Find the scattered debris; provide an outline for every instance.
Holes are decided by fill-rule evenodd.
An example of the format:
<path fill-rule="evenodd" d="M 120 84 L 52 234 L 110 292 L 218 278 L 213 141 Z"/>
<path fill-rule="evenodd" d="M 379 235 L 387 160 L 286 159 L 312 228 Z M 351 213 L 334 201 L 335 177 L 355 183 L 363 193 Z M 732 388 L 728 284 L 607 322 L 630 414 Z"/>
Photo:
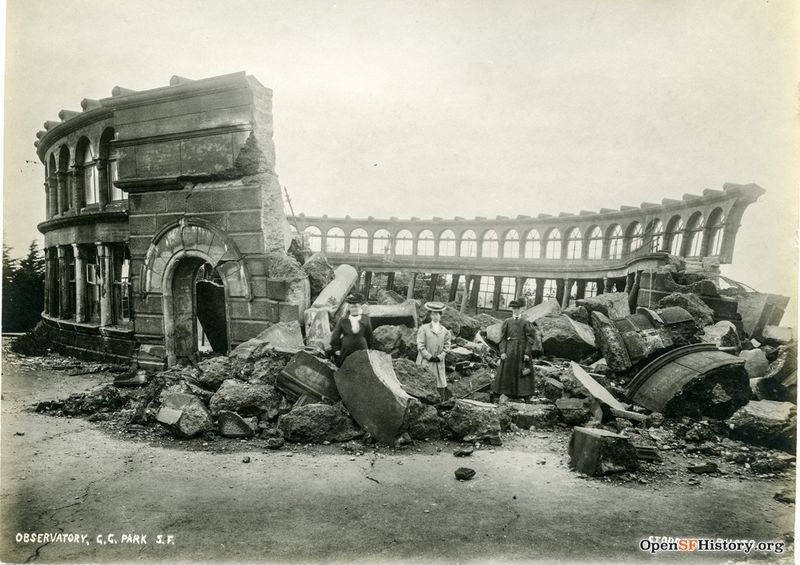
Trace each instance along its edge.
<path fill-rule="evenodd" d="M 453 452 L 454 456 L 459 457 L 467 457 L 472 455 L 474 451 L 474 448 L 470 447 L 459 447 Z"/>
<path fill-rule="evenodd" d="M 626 436 L 607 431 L 603 429 L 596 428 L 574 427 L 569 443 L 570 466 L 576 471 L 591 476 L 596 476 L 619 472 L 636 470 L 638 466 L 637 450 Z"/>
<path fill-rule="evenodd" d="M 470 480 L 474 477 L 476 473 L 474 469 L 469 468 L 465 467 L 461 467 L 455 470 L 455 478 L 460 481 L 466 481 Z"/>
<path fill-rule="evenodd" d="M 290 399 L 297 399 L 304 394 L 318 402 L 335 402 L 339 400 L 340 396 L 334 380 L 335 367 L 332 363 L 321 360 L 304 351 L 299 351 L 278 375 L 274 386 Z"/>
<path fill-rule="evenodd" d="M 707 462 L 705 463 L 696 465 L 688 466 L 687 469 L 690 472 L 696 474 L 703 474 L 714 473 L 719 471 L 718 464 L 711 462 Z"/>
<path fill-rule="evenodd" d="M 796 443 L 796 432 L 797 422 L 795 405 L 791 403 L 763 400 L 759 401 L 752 401 L 741 408 L 728 419 L 731 435 L 746 442 L 758 445 L 788 450 L 793 450 Z"/>
<path fill-rule="evenodd" d="M 162 405 L 156 416 L 156 420 L 177 437 L 190 438 L 212 429 L 213 423 L 210 413 L 203 403 L 194 395 L 182 393 L 170 393 L 164 396 Z"/>

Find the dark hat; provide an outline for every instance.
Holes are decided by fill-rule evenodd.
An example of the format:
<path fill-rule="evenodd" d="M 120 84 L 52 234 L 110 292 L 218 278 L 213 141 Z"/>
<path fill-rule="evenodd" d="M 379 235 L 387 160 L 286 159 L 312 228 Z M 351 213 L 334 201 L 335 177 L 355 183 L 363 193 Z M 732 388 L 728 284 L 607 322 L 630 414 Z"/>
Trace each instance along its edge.
<path fill-rule="evenodd" d="M 364 296 L 358 293 L 354 293 L 347 296 L 347 297 L 345 301 L 349 304 L 363 304 L 364 302 Z"/>
<path fill-rule="evenodd" d="M 521 300 L 517 299 L 510 301 L 509 306 L 511 308 L 521 308 L 525 306 L 525 302 Z"/>
<path fill-rule="evenodd" d="M 431 312 L 437 312 L 442 313 L 446 309 L 446 305 L 441 302 L 432 302 L 434 301 L 425 303 L 425 309 Z"/>

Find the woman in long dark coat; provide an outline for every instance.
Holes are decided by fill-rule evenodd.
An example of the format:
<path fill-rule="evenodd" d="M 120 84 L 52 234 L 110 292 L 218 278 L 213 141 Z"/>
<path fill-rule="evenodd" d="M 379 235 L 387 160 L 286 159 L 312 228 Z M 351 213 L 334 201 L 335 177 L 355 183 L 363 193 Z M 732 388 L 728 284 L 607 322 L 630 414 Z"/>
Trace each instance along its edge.
<path fill-rule="evenodd" d="M 334 353 L 334 360 L 337 366 L 341 367 L 346 357 L 355 351 L 374 348 L 371 321 L 362 311 L 363 297 L 359 294 L 354 294 L 347 297 L 346 302 L 348 303 L 349 313 L 348 317 L 340 319 L 336 324 L 331 334 L 331 346 Z"/>
<path fill-rule="evenodd" d="M 510 397 L 529 397 L 535 393 L 535 382 L 532 358 L 538 347 L 538 341 L 535 328 L 531 323 L 521 317 L 523 302 L 515 300 L 510 303 L 512 310 L 512 317 L 503 321 L 501 328 L 501 337 L 499 345 L 501 359 L 492 388 L 493 394 L 498 396 L 503 394 Z"/>

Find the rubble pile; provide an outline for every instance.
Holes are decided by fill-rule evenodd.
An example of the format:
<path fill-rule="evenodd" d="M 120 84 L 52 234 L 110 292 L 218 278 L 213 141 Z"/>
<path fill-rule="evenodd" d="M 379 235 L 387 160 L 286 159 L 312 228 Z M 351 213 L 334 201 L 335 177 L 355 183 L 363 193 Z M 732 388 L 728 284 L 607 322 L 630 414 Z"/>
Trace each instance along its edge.
<path fill-rule="evenodd" d="M 377 302 L 364 307 L 373 324 L 375 349 L 352 352 L 338 369 L 329 359 L 331 327 L 345 314 L 345 298 L 358 281 L 356 270 L 345 264 L 333 270 L 322 255 L 312 255 L 302 264 L 288 265 L 292 278 L 300 271 L 307 277 L 315 301 L 304 311 L 304 325 L 292 320 L 274 324 L 227 355 L 205 359 L 195 366 L 174 368 L 150 376 L 147 386 L 126 391 L 108 386 L 60 401 L 39 404 L 37 410 L 71 416 L 123 411 L 130 425 L 146 426 L 157 422 L 177 438 L 221 436 L 265 441 L 267 449 L 281 449 L 285 443 L 375 442 L 396 447 L 434 438 L 490 446 L 502 445 L 505 434 L 555 430 L 572 431 L 567 450 L 570 466 L 587 477 L 611 474 L 628 477 L 673 456 L 685 458 L 688 472 L 699 474 L 730 472 L 766 475 L 781 473 L 793 468 L 796 433 L 796 344 L 794 330 L 773 325 L 781 302 L 773 297 L 760 301 L 741 290 L 722 292 L 711 274 L 684 272 L 681 260 L 653 272 L 643 272 L 635 294 L 611 293 L 578 300 L 565 310 L 552 298 L 524 311 L 522 317 L 534 325 L 541 340 L 532 346 L 536 391 L 532 398 L 495 398 L 489 393 L 499 360 L 502 321 L 487 314 L 468 316 L 454 303 L 447 304 L 441 322 L 454 334 L 450 349 L 444 357 L 451 400 L 442 400 L 431 375 L 417 364 L 416 332 L 425 314 L 422 301 L 406 300 L 392 291 L 378 291 Z M 747 304 L 741 315 L 736 311 L 737 300 Z"/>

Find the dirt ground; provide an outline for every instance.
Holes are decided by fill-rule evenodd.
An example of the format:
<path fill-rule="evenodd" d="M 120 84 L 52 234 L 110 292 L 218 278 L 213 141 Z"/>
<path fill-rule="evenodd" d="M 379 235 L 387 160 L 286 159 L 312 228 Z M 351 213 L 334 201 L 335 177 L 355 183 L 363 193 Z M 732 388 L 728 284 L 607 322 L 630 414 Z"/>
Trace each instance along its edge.
<path fill-rule="evenodd" d="M 637 474 L 598 479 L 583 477 L 569 470 L 566 451 L 569 429 L 503 434 L 503 446 L 480 446 L 469 459 L 452 456 L 459 442 L 417 442 L 402 449 L 356 443 L 309 446 L 287 444 L 283 450 L 268 451 L 261 440 L 174 440 L 160 428 L 131 431 L 112 422 L 50 416 L 33 412 L 36 402 L 63 398 L 114 379 L 110 373 L 73 375 L 62 369 L 41 369 L 5 352 L 2 372 L 0 558 L 4 562 L 359 562 L 485 563 L 490 562 L 647 562 L 685 560 L 697 562 L 793 562 L 794 506 L 772 498 L 794 480 L 788 476 L 761 478 L 739 473 L 688 475 L 685 454 L 667 454 L 664 463 L 649 463 Z M 775 541 L 786 544 L 783 552 L 661 552 L 654 555 L 640 549 L 640 541 L 650 536 Z M 476 470 L 472 481 L 456 481 L 453 471 L 463 465 Z M 43 535 L 76 534 L 79 541 L 47 540 Z"/>

